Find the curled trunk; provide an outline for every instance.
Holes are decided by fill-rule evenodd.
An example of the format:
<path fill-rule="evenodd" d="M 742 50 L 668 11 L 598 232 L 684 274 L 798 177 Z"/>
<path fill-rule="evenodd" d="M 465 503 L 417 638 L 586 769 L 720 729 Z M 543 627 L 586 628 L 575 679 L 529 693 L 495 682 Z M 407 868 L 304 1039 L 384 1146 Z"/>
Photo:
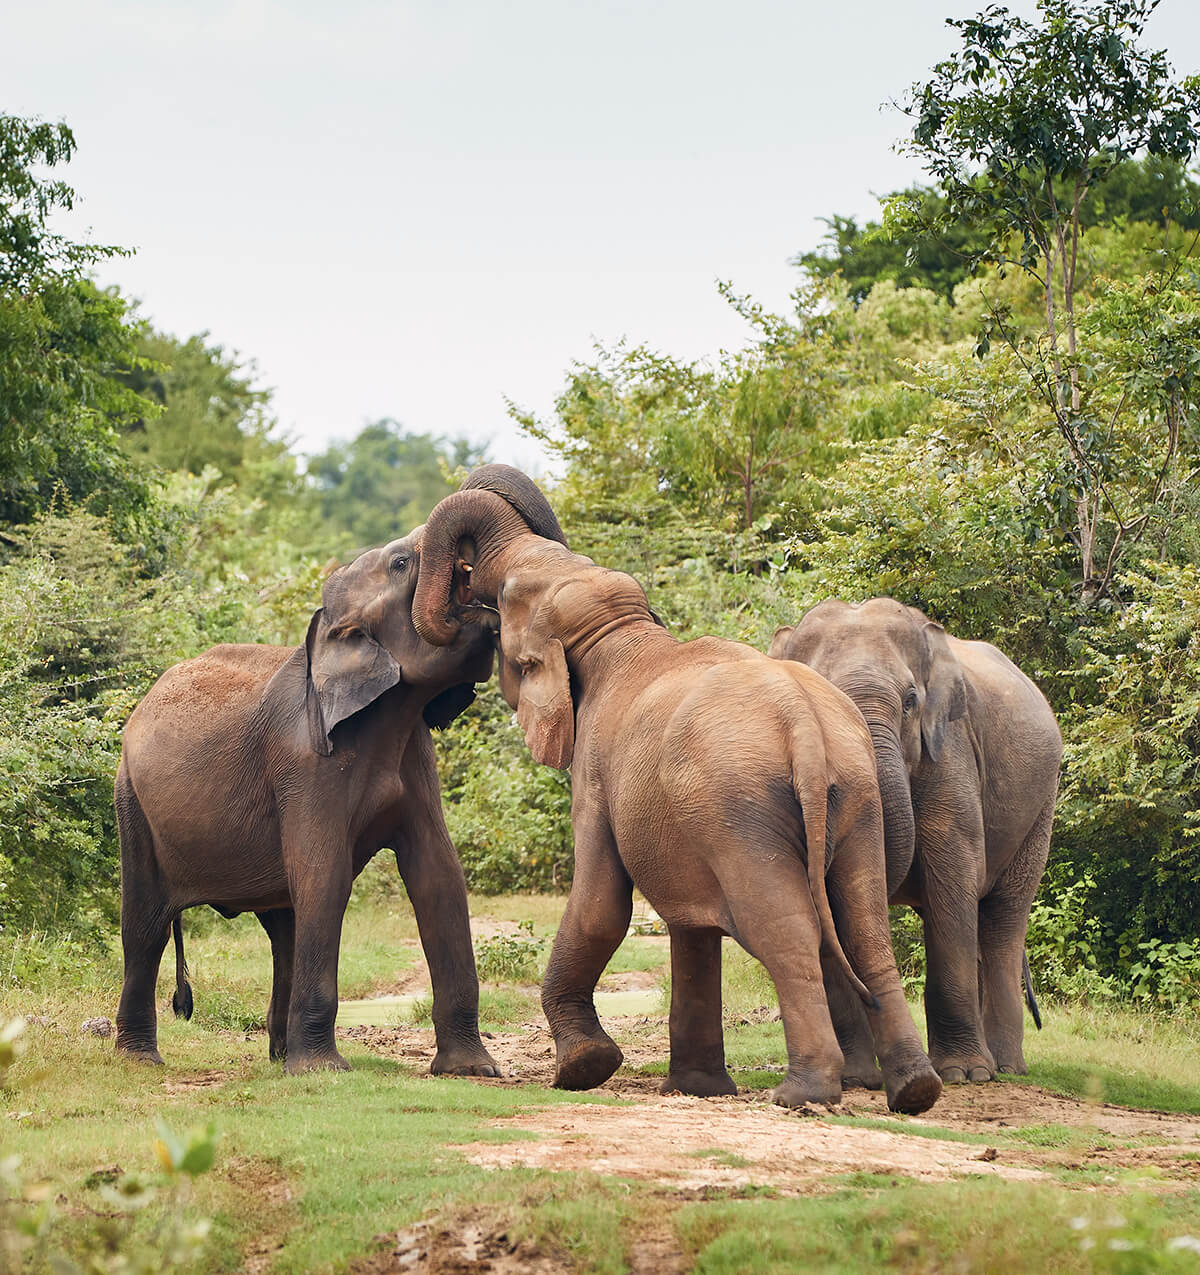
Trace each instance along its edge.
<path fill-rule="evenodd" d="M 460 621 L 450 613 L 454 602 L 455 569 L 460 551 L 472 545 L 474 562 L 470 579 L 473 596 L 494 604 L 497 584 L 490 569 L 503 549 L 517 537 L 531 533 L 522 516 L 504 497 L 490 490 L 461 490 L 445 498 L 432 512 L 426 524 L 422 538 L 418 581 L 413 600 L 413 624 L 421 638 L 434 645 L 449 645 L 460 630 Z"/>
<path fill-rule="evenodd" d="M 509 465 L 494 463 L 477 467 L 471 471 L 460 486 L 460 491 L 473 490 L 487 490 L 501 496 L 520 514 L 530 531 L 545 538 L 567 545 L 566 539 L 555 513 L 536 484 L 523 472 Z"/>

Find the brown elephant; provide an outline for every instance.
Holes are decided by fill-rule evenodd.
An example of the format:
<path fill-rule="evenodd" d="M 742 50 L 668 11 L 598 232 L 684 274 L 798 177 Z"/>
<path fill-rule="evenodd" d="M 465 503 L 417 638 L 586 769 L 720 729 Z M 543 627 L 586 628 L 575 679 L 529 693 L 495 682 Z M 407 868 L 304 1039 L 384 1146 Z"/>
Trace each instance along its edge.
<path fill-rule="evenodd" d="M 499 607 L 500 681 L 537 761 L 572 771 L 575 877 L 543 983 L 542 1004 L 557 1045 L 556 1086 L 582 1090 L 604 1082 L 622 1062 L 621 1051 L 600 1026 L 592 997 L 597 980 L 628 929 L 634 882 L 668 924 L 671 940 L 670 1070 L 663 1090 L 705 1095 L 737 1092 L 723 1062 L 719 939 L 730 934 L 766 966 L 779 992 L 789 1069 L 772 1096 L 782 1105 L 839 1099 L 842 1060 L 822 986 L 822 959 L 840 969 L 862 995 L 892 1109 L 919 1112 L 934 1103 L 942 1086 L 923 1051 L 902 991 L 890 943 L 886 908 L 881 810 L 869 735 L 847 697 L 809 670 L 772 661 L 748 646 L 713 638 L 681 643 L 656 622 L 636 581 L 534 534 L 511 506 L 488 491 L 460 491 L 435 507 L 427 526 L 413 616 L 418 633 L 434 644 L 454 643 L 473 606 Z"/>
<path fill-rule="evenodd" d="M 346 1065 L 334 1044 L 340 932 L 352 881 L 381 847 L 392 847 L 415 913 L 432 980 L 437 1073 L 499 1075 L 478 1034 L 478 994 L 464 876 L 444 824 L 430 726 L 445 725 L 475 698 L 471 684 L 491 676 L 494 620 L 479 612 L 448 647 L 432 648 L 417 637 L 410 616 L 422 545 L 420 531 L 363 554 L 330 576 L 301 646 L 222 645 L 166 671 L 137 707 L 126 726 L 115 794 L 121 841 L 124 983 L 117 1018 L 117 1049 L 159 1063 L 155 1003 L 158 968 L 172 926 L 177 948 L 176 1012 L 190 1015 L 191 997 L 183 961 L 179 914 L 188 907 L 207 903 L 228 916 L 254 910 L 271 940 L 275 975 L 267 1020 L 271 1058 L 285 1057 L 288 1072 Z"/>
<path fill-rule="evenodd" d="M 883 803 L 889 900 L 914 906 L 923 919 L 927 958 L 926 1009 L 930 1057 L 944 1081 L 990 1081 L 998 1071 L 1024 1074 L 1022 968 L 1030 1010 L 1038 1017 L 1023 953 L 1029 912 L 1047 861 L 1062 747 L 1055 715 L 1035 685 L 993 645 L 956 639 L 918 610 L 884 597 L 858 604 L 827 600 L 808 611 L 794 628 L 779 628 L 769 649 L 772 657 L 803 662 L 828 678 L 856 703 L 872 734 Z M 844 1082 L 879 1087 L 867 1025 L 847 989 L 830 984 L 830 1003 L 846 1059 Z"/>

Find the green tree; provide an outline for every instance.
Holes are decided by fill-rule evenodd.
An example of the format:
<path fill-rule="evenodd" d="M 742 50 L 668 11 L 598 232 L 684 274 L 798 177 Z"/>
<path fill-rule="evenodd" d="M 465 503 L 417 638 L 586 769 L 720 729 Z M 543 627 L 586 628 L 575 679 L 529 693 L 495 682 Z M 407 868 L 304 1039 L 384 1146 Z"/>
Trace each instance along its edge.
<path fill-rule="evenodd" d="M 307 470 L 318 495 L 321 515 L 328 527 L 345 535 L 356 546 L 385 543 L 424 521 L 433 506 L 455 488 L 446 476 L 457 469 L 482 463 L 484 451 L 463 438 L 447 442 L 428 434 L 405 433 L 396 421 L 386 418 L 365 426 L 352 441 L 335 443 L 309 459 Z"/>
<path fill-rule="evenodd" d="M 55 210 L 72 208 L 76 195 L 66 183 L 40 174 L 70 160 L 76 145 L 68 127 L 0 115 L 0 523 L 21 522 L 48 505 L 59 489 L 99 512 L 109 512 L 130 531 L 147 509 L 150 496 L 143 474 L 123 456 L 115 427 L 143 412 L 146 404 L 114 378 L 115 368 L 135 358 L 136 327 L 123 300 L 98 290 L 85 276 L 86 267 L 121 253 L 121 249 L 71 241 L 53 230 L 48 222 Z"/>
<path fill-rule="evenodd" d="M 1015 350 L 1067 449 L 1073 469 L 1075 528 L 1083 595 L 1091 602 L 1108 592 L 1123 546 L 1135 541 L 1150 523 L 1144 516 L 1160 495 L 1153 489 L 1126 506 L 1115 498 L 1107 442 L 1114 425 L 1085 402 L 1085 369 L 1080 359 L 1076 288 L 1084 210 L 1098 183 L 1138 153 L 1186 163 L 1200 140 L 1200 78 L 1174 82 L 1165 52 L 1145 50 L 1138 41 L 1157 0 L 1119 0 L 1091 5 L 1064 0 L 1038 0 L 1039 21 L 1028 21 L 994 5 L 974 18 L 947 20 L 962 35 L 962 50 L 937 65 L 930 80 L 914 86 L 904 107 L 915 123 L 904 149 L 918 157 L 935 180 L 942 209 L 929 218 L 925 203 L 905 196 L 888 205 L 884 221 L 901 231 L 940 230 L 960 221 L 969 224 L 987 245 L 979 256 L 1025 272 L 1039 283 L 1044 297 L 1046 341 L 1024 349 L 1000 308 L 993 306 L 979 352 L 985 353 L 996 333 Z M 1160 418 L 1155 442 L 1160 458 L 1172 452 L 1170 421 Z"/>
<path fill-rule="evenodd" d="M 139 330 L 135 363 L 121 374 L 121 381 L 154 406 L 140 416 L 123 424 L 121 431 L 128 452 L 161 468 L 199 474 L 211 465 L 227 478 L 244 482 L 250 461 L 282 456 L 288 449 L 286 441 L 271 435 L 275 424 L 270 415 L 270 391 L 254 387 L 254 365 L 244 365 L 219 344 L 211 344 L 205 332 L 182 341 L 145 325 Z"/>

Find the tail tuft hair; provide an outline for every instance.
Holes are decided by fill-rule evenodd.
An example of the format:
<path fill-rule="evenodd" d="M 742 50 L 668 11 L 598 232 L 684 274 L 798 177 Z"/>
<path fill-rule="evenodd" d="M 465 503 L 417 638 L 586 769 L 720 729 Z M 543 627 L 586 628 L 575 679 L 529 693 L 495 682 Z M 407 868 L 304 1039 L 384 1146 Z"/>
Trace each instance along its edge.
<path fill-rule="evenodd" d="M 176 989 L 172 996 L 172 1008 L 176 1017 L 188 1020 L 192 1017 L 194 1007 L 192 990 L 190 985 L 188 968 L 184 956 L 181 918 L 176 915 L 172 927 L 176 953 Z"/>
<path fill-rule="evenodd" d="M 1026 1005 L 1030 1012 L 1037 1030 L 1042 1030 L 1042 1021 L 1038 1004 L 1033 990 L 1031 973 L 1027 951 L 1023 951 L 1023 963 L 1022 978 Z"/>

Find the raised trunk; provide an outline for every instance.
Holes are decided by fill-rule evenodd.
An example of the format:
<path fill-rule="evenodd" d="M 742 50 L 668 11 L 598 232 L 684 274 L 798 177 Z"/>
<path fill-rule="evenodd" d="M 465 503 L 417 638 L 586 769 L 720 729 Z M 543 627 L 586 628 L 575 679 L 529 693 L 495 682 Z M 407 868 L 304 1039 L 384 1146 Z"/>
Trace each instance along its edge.
<path fill-rule="evenodd" d="M 915 826 L 909 779 L 900 744 L 890 729 L 871 723 L 868 718 L 876 760 L 877 773 L 883 808 L 887 885 L 888 898 L 892 897 L 907 875 L 913 859 L 915 842 Z"/>
<path fill-rule="evenodd" d="M 511 466 L 499 463 L 491 463 L 472 470 L 460 485 L 460 490 L 487 490 L 501 496 L 521 515 L 529 530 L 542 537 L 567 545 L 567 541 L 555 514 L 545 497 L 533 481 L 521 471 Z"/>
<path fill-rule="evenodd" d="M 418 582 L 413 601 L 413 623 L 420 637 L 434 645 L 449 645 L 458 633 L 461 623 L 452 614 L 455 565 L 459 554 L 470 543 L 474 547 L 471 589 L 473 596 L 493 604 L 499 582 L 493 579 L 493 567 L 501 551 L 518 536 L 532 534 L 520 514 L 503 497 L 489 490 L 465 490 L 449 495 L 432 511 L 422 536 Z"/>

